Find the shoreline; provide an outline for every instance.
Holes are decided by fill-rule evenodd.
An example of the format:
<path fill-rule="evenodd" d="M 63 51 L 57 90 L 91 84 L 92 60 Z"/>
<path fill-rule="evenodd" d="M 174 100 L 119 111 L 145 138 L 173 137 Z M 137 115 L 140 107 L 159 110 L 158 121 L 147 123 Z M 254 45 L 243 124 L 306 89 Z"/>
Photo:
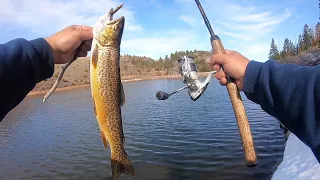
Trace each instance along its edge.
<path fill-rule="evenodd" d="M 63 87 L 57 87 L 55 91 L 56 92 L 69 90 L 77 88 L 89 87 L 91 85 L 89 84 L 84 84 L 82 85 L 75 85 Z M 26 96 L 31 96 L 36 95 L 45 94 L 51 89 L 46 89 L 48 90 L 33 90 L 29 92 Z"/>
<path fill-rule="evenodd" d="M 151 76 L 144 78 L 135 78 L 121 79 L 122 83 L 131 82 L 135 82 L 149 80 L 166 79 L 177 79 L 181 78 L 181 76 L 180 74 L 177 74 L 173 75 L 167 75 L 155 76 Z M 73 89 L 78 88 L 90 87 L 90 84 L 84 84 L 80 85 L 72 85 L 64 87 L 56 87 L 58 88 L 54 91 L 56 92 L 65 91 Z M 49 89 L 43 90 L 31 90 L 27 95 L 27 96 L 31 96 L 36 95 L 45 94 L 49 91 L 51 87 Z M 197 74 L 200 77 L 205 77 L 211 72 L 202 72 Z"/>

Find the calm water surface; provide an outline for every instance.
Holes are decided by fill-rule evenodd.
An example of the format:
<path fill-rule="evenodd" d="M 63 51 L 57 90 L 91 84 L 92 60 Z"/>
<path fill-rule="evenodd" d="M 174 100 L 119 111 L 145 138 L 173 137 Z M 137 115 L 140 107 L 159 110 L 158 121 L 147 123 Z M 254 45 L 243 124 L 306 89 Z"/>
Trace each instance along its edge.
<path fill-rule="evenodd" d="M 242 146 L 232 107 L 225 87 L 220 86 L 217 81 L 213 80 L 201 98 L 194 102 L 189 98 L 186 90 L 171 97 L 165 101 L 160 101 L 156 99 L 155 95 L 158 90 L 173 90 L 183 85 L 181 80 L 155 80 L 125 83 L 126 103 L 123 108 L 123 123 L 126 140 L 126 150 L 136 170 L 136 177 L 123 176 L 119 179 L 153 179 L 157 180 L 192 179 L 270 179 L 277 166 L 282 160 L 285 138 L 277 120 L 263 112 L 259 106 L 247 100 L 244 94 L 242 94 L 250 123 L 258 159 L 258 166 L 254 168 L 246 167 Z M 43 95 L 28 97 L 16 108 L 8 114 L 0 124 L 0 179 L 111 179 L 110 162 L 110 149 L 104 149 L 101 141 L 97 122 L 94 116 L 89 88 L 81 88 L 68 91 L 54 93 L 46 103 L 42 103 Z"/>

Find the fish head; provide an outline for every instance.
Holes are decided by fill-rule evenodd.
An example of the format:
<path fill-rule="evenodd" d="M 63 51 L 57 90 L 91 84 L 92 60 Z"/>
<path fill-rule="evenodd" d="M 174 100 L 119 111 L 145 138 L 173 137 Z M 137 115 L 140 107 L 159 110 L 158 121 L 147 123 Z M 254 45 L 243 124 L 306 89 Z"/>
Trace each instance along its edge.
<path fill-rule="evenodd" d="M 94 38 L 98 41 L 101 46 L 114 46 L 118 47 L 120 45 L 124 28 L 125 20 L 124 16 L 119 17 L 121 18 L 113 19 L 114 14 L 121 8 L 123 4 L 114 10 L 112 9 L 111 8 L 110 12 L 102 16 L 99 20 L 93 27 L 93 34 Z"/>

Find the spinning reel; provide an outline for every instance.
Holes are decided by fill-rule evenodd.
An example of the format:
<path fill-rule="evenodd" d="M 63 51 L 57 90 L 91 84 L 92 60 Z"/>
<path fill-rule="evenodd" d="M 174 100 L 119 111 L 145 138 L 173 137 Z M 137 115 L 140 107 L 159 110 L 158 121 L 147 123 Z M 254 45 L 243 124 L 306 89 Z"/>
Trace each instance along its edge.
<path fill-rule="evenodd" d="M 156 97 L 160 100 L 165 100 L 167 99 L 172 95 L 184 89 L 188 88 L 188 92 L 192 100 L 195 101 L 203 94 L 207 87 L 212 77 L 216 72 L 217 71 L 211 71 L 209 75 L 207 77 L 203 82 L 200 82 L 198 78 L 198 70 L 193 57 L 188 56 L 184 56 L 183 58 L 178 60 L 179 68 L 183 83 L 187 85 L 174 91 L 168 94 L 168 93 L 161 91 L 156 92 Z"/>

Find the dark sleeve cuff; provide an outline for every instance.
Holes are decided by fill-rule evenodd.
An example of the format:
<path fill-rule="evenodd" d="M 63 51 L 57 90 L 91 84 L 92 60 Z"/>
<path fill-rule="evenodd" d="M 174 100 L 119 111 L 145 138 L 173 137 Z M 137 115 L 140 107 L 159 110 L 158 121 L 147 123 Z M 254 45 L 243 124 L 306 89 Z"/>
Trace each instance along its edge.
<path fill-rule="evenodd" d="M 251 60 L 247 66 L 244 79 L 243 88 L 243 92 L 251 94 L 254 93 L 255 85 L 257 84 L 258 78 L 260 71 L 261 68 L 263 63 L 255 61 Z"/>
<path fill-rule="evenodd" d="M 36 39 L 29 41 L 32 46 L 33 46 L 35 50 L 36 56 L 31 56 L 31 58 L 34 57 L 38 57 L 38 58 L 32 60 L 34 72 L 35 78 L 37 83 L 51 77 L 53 75 L 54 71 L 54 60 L 53 53 L 50 46 L 44 38 L 39 38 L 37 39 Z"/>

